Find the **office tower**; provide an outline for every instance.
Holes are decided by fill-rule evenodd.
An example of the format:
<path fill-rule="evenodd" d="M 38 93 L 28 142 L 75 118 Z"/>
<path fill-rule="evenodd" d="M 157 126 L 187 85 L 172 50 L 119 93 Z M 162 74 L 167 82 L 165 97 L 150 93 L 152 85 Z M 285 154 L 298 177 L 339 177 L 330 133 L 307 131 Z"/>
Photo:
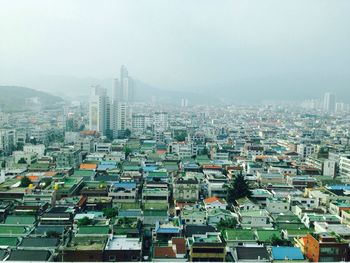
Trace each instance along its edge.
<path fill-rule="evenodd" d="M 324 110 L 327 112 L 334 112 L 335 110 L 335 98 L 334 94 L 328 92 L 324 94 Z"/>
<path fill-rule="evenodd" d="M 89 126 L 90 130 L 98 131 L 100 134 L 104 135 L 108 135 L 109 125 L 109 110 L 110 106 L 109 103 L 109 99 L 107 96 L 107 90 L 98 86 L 93 86 L 89 101 Z"/>

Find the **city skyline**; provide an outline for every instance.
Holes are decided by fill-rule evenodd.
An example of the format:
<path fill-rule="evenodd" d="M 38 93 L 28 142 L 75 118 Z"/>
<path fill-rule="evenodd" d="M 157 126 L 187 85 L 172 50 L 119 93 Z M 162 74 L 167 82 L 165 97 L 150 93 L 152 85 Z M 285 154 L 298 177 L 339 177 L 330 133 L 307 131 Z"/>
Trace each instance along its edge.
<path fill-rule="evenodd" d="M 287 262 L 350 262 L 350 51 L 350 0 L 185 0 L 3 0 L 0 11 L 0 261 L 11 262 L 248 262 L 266 263 Z"/>

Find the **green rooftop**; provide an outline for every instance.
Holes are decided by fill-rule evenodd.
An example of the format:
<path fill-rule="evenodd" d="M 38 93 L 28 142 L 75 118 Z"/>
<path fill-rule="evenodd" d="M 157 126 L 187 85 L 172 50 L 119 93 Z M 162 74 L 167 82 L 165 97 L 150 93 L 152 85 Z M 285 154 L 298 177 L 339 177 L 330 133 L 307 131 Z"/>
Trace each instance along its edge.
<path fill-rule="evenodd" d="M 22 225 L 32 225 L 34 224 L 36 220 L 34 216 L 28 215 L 19 215 L 21 216 L 14 215 L 10 215 L 6 217 L 5 224 Z"/>
<path fill-rule="evenodd" d="M 23 226 L 18 226 L 10 225 L 0 224 L 0 236 L 4 236 L 19 235 L 25 234 L 30 231 L 25 227 Z"/>
<path fill-rule="evenodd" d="M 101 226 L 80 226 L 77 234 L 86 235 L 108 235 L 110 231 L 109 227 L 108 225 L 105 225 Z"/>
<path fill-rule="evenodd" d="M 256 240 L 254 233 L 252 230 L 244 229 L 227 229 L 223 231 L 223 236 L 226 241 L 239 241 L 241 240 L 252 241 Z"/>
<path fill-rule="evenodd" d="M 275 236 L 279 237 L 281 236 L 281 232 L 278 230 L 258 230 L 256 231 L 258 240 L 263 242 L 267 242 L 271 240 L 272 236 L 276 235 Z"/>
<path fill-rule="evenodd" d="M 16 247 L 16 246 L 18 242 L 18 238 L 16 237 L 0 237 L 0 246 L 5 246 Z"/>

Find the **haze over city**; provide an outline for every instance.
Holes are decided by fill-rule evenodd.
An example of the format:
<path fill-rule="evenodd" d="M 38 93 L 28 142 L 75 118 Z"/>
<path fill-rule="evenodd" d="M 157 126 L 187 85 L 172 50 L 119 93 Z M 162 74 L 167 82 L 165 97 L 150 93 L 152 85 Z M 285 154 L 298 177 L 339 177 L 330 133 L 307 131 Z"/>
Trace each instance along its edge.
<path fill-rule="evenodd" d="M 110 89 L 112 80 L 117 74 L 121 65 L 127 65 L 135 78 L 143 83 L 162 90 L 191 91 L 196 93 L 226 97 L 248 101 L 258 101 L 270 99 L 281 99 L 288 100 L 321 97 L 323 93 L 330 91 L 349 103 L 350 54 L 347 50 L 350 44 L 349 11 L 350 2 L 345 0 L 335 1 L 279 1 L 275 0 L 259 1 L 200 1 L 146 1 L 2 1 L 0 12 L 1 21 L 0 26 L 1 37 L 0 56 L 0 85 L 25 86 L 67 96 L 88 93 L 90 85 L 99 84 Z"/>
<path fill-rule="evenodd" d="M 350 262 L 350 0 L 105 0 L 2 0 L 0 6 L 0 261 L 17 262 L 248 262 L 266 263 L 287 262 Z"/>

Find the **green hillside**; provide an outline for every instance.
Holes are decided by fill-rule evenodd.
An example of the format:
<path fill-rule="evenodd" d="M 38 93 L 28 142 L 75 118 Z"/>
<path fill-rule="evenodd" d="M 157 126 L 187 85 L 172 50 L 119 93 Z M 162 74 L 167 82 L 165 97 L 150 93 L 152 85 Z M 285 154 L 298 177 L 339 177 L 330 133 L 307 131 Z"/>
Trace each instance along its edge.
<path fill-rule="evenodd" d="M 0 86 L 0 109 L 6 112 L 23 111 L 32 110 L 33 108 L 30 102 L 27 100 L 31 98 L 36 98 L 44 108 L 49 108 L 53 107 L 59 103 L 63 102 L 63 99 L 59 97 L 40 91 L 28 88 L 15 86 Z"/>

